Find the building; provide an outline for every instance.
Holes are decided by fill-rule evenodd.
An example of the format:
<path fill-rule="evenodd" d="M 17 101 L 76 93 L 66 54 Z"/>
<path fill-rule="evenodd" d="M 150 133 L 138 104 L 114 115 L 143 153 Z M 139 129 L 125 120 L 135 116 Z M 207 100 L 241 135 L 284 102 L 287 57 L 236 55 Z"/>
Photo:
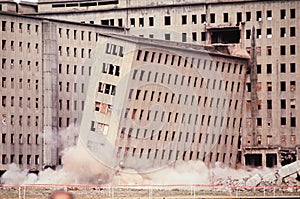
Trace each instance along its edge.
<path fill-rule="evenodd" d="M 251 69 L 246 73 L 245 92 L 245 100 L 243 104 L 243 116 L 241 134 L 242 140 L 237 159 L 241 159 L 242 165 L 253 166 L 263 166 L 272 167 L 278 165 L 283 165 L 299 159 L 299 154 L 300 139 L 297 132 L 299 125 L 299 113 L 297 103 L 300 97 L 297 91 L 299 75 L 298 67 L 299 59 L 297 55 L 299 51 L 299 45 L 297 45 L 297 20 L 300 16 L 298 11 L 300 6 L 298 0 L 287 1 L 227 0 L 220 1 L 214 0 L 200 2 L 195 0 L 165 1 L 161 2 L 153 0 L 139 1 L 112 0 L 106 1 L 79 1 L 73 2 L 40 0 L 37 4 L 27 3 L 17 4 L 11 1 L 1 1 L 0 6 L 1 10 L 8 12 L 24 13 L 33 18 L 39 17 L 57 21 L 66 20 L 83 24 L 102 25 L 116 30 L 119 26 L 118 31 L 127 30 L 128 34 L 143 37 L 195 44 L 221 46 L 221 44 L 225 46 L 239 45 L 250 53 L 251 49 L 251 39 L 255 39 L 255 51 Z M 66 121 L 67 116 L 61 116 L 62 125 Z M 255 27 L 255 35 L 251 36 L 254 32 L 251 27 Z M 63 50 L 65 46 L 61 45 Z"/>
<path fill-rule="evenodd" d="M 63 130 L 71 125 L 77 127 L 81 121 L 88 81 L 91 71 L 91 57 L 99 39 L 98 34 L 105 32 L 115 32 L 124 33 L 124 29 L 97 25 L 74 23 L 58 20 L 49 20 L 5 12 L 1 12 L 1 29 L 0 33 L 1 43 L 0 55 L 1 65 L 1 84 L 0 88 L 1 98 L 1 107 L 0 111 L 1 121 L 0 125 L 1 137 L 1 163 L 0 170 L 7 170 L 9 163 L 16 163 L 22 168 L 41 170 L 43 166 L 55 166 L 60 164 L 60 153 L 66 143 L 59 142 L 63 136 L 70 136 L 66 138 L 73 145 L 77 136 L 76 132 L 66 135 Z"/>
<path fill-rule="evenodd" d="M 298 12 L 300 5 L 298 0 L 286 1 L 229 0 L 219 1 L 214 0 L 208 1 L 165 1 L 161 2 L 152 0 L 142 1 L 110 1 L 103 5 L 97 1 L 80 1 L 73 3 L 45 0 L 38 3 L 39 12 L 35 15 L 51 18 L 62 18 L 72 21 L 125 27 L 130 28 L 130 34 L 143 37 L 201 44 L 230 43 L 240 43 L 243 48 L 250 52 L 252 27 L 255 27 L 256 51 L 257 49 L 256 64 L 251 71 L 257 73 L 253 78 L 256 82 L 257 88 L 252 87 L 250 79 L 250 70 L 246 82 L 246 88 L 244 108 L 242 154 L 242 165 L 272 167 L 279 164 L 284 165 L 299 158 L 299 149 L 300 139 L 298 135 L 299 119 L 300 113 L 296 104 L 300 96 L 297 92 L 299 75 L 298 67 L 299 59 L 297 55 L 300 49 L 297 43 L 297 21 L 300 17 Z"/>
<path fill-rule="evenodd" d="M 186 160 L 203 160 L 207 165 L 214 166 L 217 161 L 235 167 L 238 161 L 238 149 L 241 145 L 242 109 L 244 93 L 244 83 L 249 57 L 245 50 L 244 56 L 240 55 L 227 53 L 227 47 L 207 47 L 191 44 L 140 38 L 133 36 L 102 34 L 101 44 L 96 51 L 96 57 L 101 57 L 94 62 L 92 74 L 89 85 L 88 94 L 79 137 L 80 141 L 95 157 L 108 166 L 114 168 L 122 167 L 135 169 L 141 172 L 147 170 L 174 164 L 178 161 Z"/>

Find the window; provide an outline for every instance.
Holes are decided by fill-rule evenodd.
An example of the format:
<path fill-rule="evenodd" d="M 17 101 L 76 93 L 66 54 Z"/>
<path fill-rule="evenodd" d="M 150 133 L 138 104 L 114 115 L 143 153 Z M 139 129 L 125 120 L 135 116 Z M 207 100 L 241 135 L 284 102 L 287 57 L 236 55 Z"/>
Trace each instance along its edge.
<path fill-rule="evenodd" d="M 201 14 L 201 22 L 202 24 L 206 23 L 206 14 Z"/>
<path fill-rule="evenodd" d="M 296 53 L 296 46 L 294 45 L 290 45 L 290 53 L 291 55 L 295 55 Z"/>
<path fill-rule="evenodd" d="M 246 39 L 250 39 L 251 37 L 251 31 L 252 30 L 248 29 L 246 31 Z"/>
<path fill-rule="evenodd" d="M 187 33 L 182 33 L 182 42 L 187 42 Z"/>
<path fill-rule="evenodd" d="M 197 24 L 197 15 L 192 15 L 192 24 Z"/>
<path fill-rule="evenodd" d="M 246 21 L 251 21 L 251 12 L 246 12 Z"/>
<path fill-rule="evenodd" d="M 285 81 L 281 81 L 280 84 L 280 91 L 286 91 L 286 82 Z"/>
<path fill-rule="evenodd" d="M 272 109 L 272 100 L 267 100 L 267 109 Z"/>
<path fill-rule="evenodd" d="M 267 38 L 272 38 L 272 29 L 271 28 L 267 28 Z"/>
<path fill-rule="evenodd" d="M 130 27 L 135 27 L 135 20 L 136 19 L 132 18 L 130 20 Z"/>
<path fill-rule="evenodd" d="M 290 17 L 291 19 L 296 18 L 296 10 L 294 9 L 290 9 Z"/>
<path fill-rule="evenodd" d="M 165 16 L 164 19 L 164 24 L 167 25 L 171 25 L 171 17 L 169 16 Z"/>
<path fill-rule="evenodd" d="M 192 32 L 192 39 L 193 41 L 197 41 L 197 32 Z"/>
<path fill-rule="evenodd" d="M 144 27 L 144 18 L 139 18 L 139 27 Z"/>
<path fill-rule="evenodd" d="M 266 54 L 267 56 L 271 56 L 272 54 L 272 46 L 267 46 L 266 49 Z"/>
<path fill-rule="evenodd" d="M 296 117 L 291 117 L 290 120 L 290 126 L 292 127 L 296 127 Z"/>
<path fill-rule="evenodd" d="M 228 22 L 228 13 L 223 13 L 223 22 L 226 23 Z"/>
<path fill-rule="evenodd" d="M 261 65 L 259 63 L 257 66 L 257 74 L 261 74 Z"/>
<path fill-rule="evenodd" d="M 171 38 L 170 34 L 166 33 L 168 34 L 165 34 L 165 40 L 170 40 L 170 36 Z"/>
<path fill-rule="evenodd" d="M 267 82 L 267 91 L 270 91 L 268 92 L 272 91 L 272 82 Z"/>
<path fill-rule="evenodd" d="M 272 10 L 267 10 L 267 20 L 272 20 Z"/>
<path fill-rule="evenodd" d="M 154 26 L 154 17 L 149 17 L 149 26 Z"/>
<path fill-rule="evenodd" d="M 281 124 L 282 126 L 286 125 L 286 117 L 281 117 Z"/>
<path fill-rule="evenodd" d="M 259 38 L 260 40 L 261 36 L 261 29 L 257 29 L 256 34 L 257 32 L 257 38 Z"/>
<path fill-rule="evenodd" d="M 283 63 L 281 63 L 280 66 L 280 72 L 282 73 L 286 73 L 286 65 Z"/>
<path fill-rule="evenodd" d="M 187 23 L 187 15 L 182 15 L 182 25 L 188 24 Z"/>
<path fill-rule="evenodd" d="M 262 19 L 262 12 L 260 11 L 256 11 L 256 21 L 261 21 Z"/>
<path fill-rule="evenodd" d="M 294 63 L 290 63 L 290 71 L 291 73 L 295 73 L 296 71 L 296 64 Z"/>
<path fill-rule="evenodd" d="M 271 74 L 272 72 L 272 64 L 267 64 L 267 74 Z"/>
<path fill-rule="evenodd" d="M 210 23 L 215 23 L 215 15 L 216 14 L 212 13 L 210 15 Z"/>
<path fill-rule="evenodd" d="M 286 46 L 280 46 L 280 55 L 286 55 Z"/>
<path fill-rule="evenodd" d="M 286 109 L 286 100 L 285 99 L 281 99 L 280 102 L 280 108 L 282 109 Z"/>
<path fill-rule="evenodd" d="M 280 19 L 286 19 L 286 11 L 287 10 L 284 9 L 280 10 Z"/>
<path fill-rule="evenodd" d="M 286 31 L 284 27 L 280 28 L 280 37 L 286 37 Z"/>
<path fill-rule="evenodd" d="M 2 31 L 6 31 L 6 26 L 7 22 L 6 21 L 2 21 Z"/>
<path fill-rule="evenodd" d="M 237 14 L 237 24 L 236 25 L 238 26 L 242 20 L 242 14 L 243 13 L 239 12 Z"/>
<path fill-rule="evenodd" d="M 296 28 L 294 27 L 290 27 L 290 37 L 295 37 L 296 35 Z"/>
<path fill-rule="evenodd" d="M 206 41 L 206 32 L 201 32 L 201 41 Z"/>
<path fill-rule="evenodd" d="M 290 81 L 290 91 L 292 92 L 296 90 L 296 82 L 294 81 Z"/>

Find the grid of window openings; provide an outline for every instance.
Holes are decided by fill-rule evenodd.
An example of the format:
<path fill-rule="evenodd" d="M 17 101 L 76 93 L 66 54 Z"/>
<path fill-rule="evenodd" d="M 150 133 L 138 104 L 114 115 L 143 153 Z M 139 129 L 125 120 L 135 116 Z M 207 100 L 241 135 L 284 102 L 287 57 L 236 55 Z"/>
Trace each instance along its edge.
<path fill-rule="evenodd" d="M 1 120 L 0 124 L 1 142 L 4 150 L 1 151 L 1 164 L 5 166 L 14 163 L 18 164 L 23 167 L 40 167 L 40 161 L 42 149 L 42 110 L 42 74 L 42 59 L 41 24 L 39 21 L 21 20 L 17 20 L 6 17 L 0 19 L 1 27 L 1 38 L 0 61 L 1 62 L 0 75 L 1 104 L 0 113 Z M 23 146 L 20 152 L 17 146 Z"/>
<path fill-rule="evenodd" d="M 135 87 L 128 88 L 128 92 L 126 96 L 127 102 L 126 107 L 124 107 L 121 124 L 118 135 L 119 139 L 117 157 L 126 159 L 135 158 L 154 160 L 154 162 L 199 159 L 209 162 L 213 162 L 220 161 L 228 163 L 236 160 L 233 158 L 231 148 L 237 147 L 239 138 L 238 134 L 232 132 L 239 132 L 242 124 L 242 118 L 240 112 L 243 86 L 242 81 L 245 70 L 245 62 L 229 62 L 225 59 L 215 60 L 194 57 L 190 55 L 184 56 L 174 52 L 168 53 L 153 49 L 154 50 L 137 50 L 135 57 L 137 65 L 144 63 L 152 64 L 156 66 L 163 65 L 178 70 L 185 69 L 179 73 L 156 71 L 153 67 L 145 68 L 133 67 L 131 73 L 130 80 Z M 168 87 L 173 86 L 179 91 L 190 88 L 195 91 L 194 93 L 174 92 L 158 86 L 144 86 L 142 87 L 136 86 L 140 83 L 145 83 L 153 85 L 158 84 Z M 196 72 L 201 70 L 221 74 L 223 78 L 218 80 L 213 78 L 209 79 L 202 77 Z M 206 91 L 210 89 L 227 93 L 225 98 L 210 96 Z M 211 110 L 216 108 L 222 108 L 228 111 L 224 116 L 214 114 Z M 187 148 L 170 147 L 175 142 L 184 144 L 191 146 Z M 152 109 L 151 106 L 156 104 L 165 107 L 162 109 Z M 214 145 L 214 149 L 205 151 L 205 145 Z M 161 128 L 151 127 L 151 123 L 164 127 Z M 230 146 L 226 149 L 221 148 L 224 144 Z M 196 107 L 200 107 L 199 111 L 193 111 Z M 215 132 L 207 129 L 215 129 Z M 160 143 L 155 147 L 155 143 Z M 222 133 L 217 132 L 221 129 Z M 138 105 L 141 102 L 143 106 Z M 185 128 L 182 126 L 190 126 Z"/>

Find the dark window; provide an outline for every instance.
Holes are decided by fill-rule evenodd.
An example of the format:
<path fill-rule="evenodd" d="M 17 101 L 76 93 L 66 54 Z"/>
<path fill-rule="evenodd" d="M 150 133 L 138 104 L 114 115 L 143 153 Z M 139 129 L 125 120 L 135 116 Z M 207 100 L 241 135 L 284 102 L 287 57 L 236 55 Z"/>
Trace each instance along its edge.
<path fill-rule="evenodd" d="M 262 12 L 260 11 L 256 11 L 256 21 L 261 21 L 262 19 Z"/>
<path fill-rule="evenodd" d="M 193 41 L 197 41 L 197 32 L 192 32 L 192 39 Z"/>
<path fill-rule="evenodd" d="M 197 24 L 197 15 L 192 15 L 192 24 Z"/>
<path fill-rule="evenodd" d="M 206 41 L 206 32 L 201 32 L 201 41 Z"/>
<path fill-rule="evenodd" d="M 280 101 L 280 105 L 281 109 L 286 109 L 286 100 L 285 99 L 281 99 Z"/>
<path fill-rule="evenodd" d="M 280 46 L 280 55 L 286 55 L 286 47 L 284 46 Z"/>
<path fill-rule="evenodd" d="M 154 26 L 154 17 L 149 17 L 149 26 Z"/>
<path fill-rule="evenodd" d="M 280 66 L 280 72 L 282 73 L 286 73 L 286 65 L 283 63 L 281 63 Z"/>
<path fill-rule="evenodd" d="M 246 21 L 251 21 L 251 12 L 246 12 Z"/>
<path fill-rule="evenodd" d="M 206 14 L 201 14 L 201 23 L 206 23 Z"/>
<path fill-rule="evenodd" d="M 286 125 L 286 118 L 285 117 L 281 117 L 281 125 Z"/>
<path fill-rule="evenodd" d="M 267 109 L 272 109 L 272 100 L 267 100 Z"/>
<path fill-rule="evenodd" d="M 296 46 L 294 45 L 290 45 L 290 53 L 291 55 L 295 55 L 296 53 Z"/>
<path fill-rule="evenodd" d="M 262 124 L 262 118 L 257 118 L 257 126 L 260 126 L 261 128 Z"/>
<path fill-rule="evenodd" d="M 286 91 L 286 82 L 285 81 L 281 81 L 280 84 L 280 91 Z"/>
<path fill-rule="evenodd" d="M 171 25 L 171 17 L 169 16 L 165 16 L 164 19 L 164 24 L 167 25 Z"/>
<path fill-rule="evenodd" d="M 295 73 L 296 71 L 296 64 L 294 63 L 290 63 L 290 71 L 291 73 Z"/>
<path fill-rule="evenodd" d="M 239 12 L 237 14 L 237 24 L 235 25 L 239 26 L 239 25 L 242 20 L 242 14 L 243 13 Z"/>
<path fill-rule="evenodd" d="M 182 15 L 182 23 L 183 25 L 187 24 L 187 15 Z"/>
<path fill-rule="evenodd" d="M 290 27 L 290 37 L 295 37 L 296 35 L 296 28 L 294 27 Z"/>
<path fill-rule="evenodd" d="M 280 30 L 280 37 L 286 37 L 286 28 L 285 27 L 281 27 Z"/>
<path fill-rule="evenodd" d="M 290 9 L 290 18 L 296 18 L 296 10 L 294 9 Z"/>
<path fill-rule="evenodd" d="M 267 74 L 271 74 L 272 72 L 272 64 L 267 64 Z"/>
<path fill-rule="evenodd" d="M 257 66 L 257 74 L 261 74 L 261 65 L 259 63 Z"/>
<path fill-rule="evenodd" d="M 267 20 L 271 20 L 272 18 L 272 11 L 271 10 L 267 10 Z"/>
<path fill-rule="evenodd" d="M 290 119 L 291 125 L 289 126 L 293 127 L 296 127 L 296 117 L 292 117 L 290 118 L 291 120 Z"/>
<path fill-rule="evenodd" d="M 251 30 L 249 29 L 247 30 L 246 31 L 246 39 L 250 39 L 251 37 Z"/>
<path fill-rule="evenodd" d="M 135 27 L 135 20 L 136 19 L 132 18 L 130 20 L 130 25 L 131 27 Z"/>
<path fill-rule="evenodd" d="M 282 19 L 286 19 L 286 11 L 287 10 L 283 9 L 281 10 L 280 11 L 280 18 Z"/>
<path fill-rule="evenodd" d="M 139 18 L 139 27 L 144 27 L 144 18 Z"/>
<path fill-rule="evenodd" d="M 228 13 L 223 13 L 223 22 L 226 22 L 224 23 L 228 22 Z"/>
<path fill-rule="evenodd" d="M 210 15 L 210 23 L 215 23 L 215 15 L 216 14 L 212 13 Z"/>
<path fill-rule="evenodd" d="M 182 33 L 182 42 L 187 42 L 187 33 Z"/>

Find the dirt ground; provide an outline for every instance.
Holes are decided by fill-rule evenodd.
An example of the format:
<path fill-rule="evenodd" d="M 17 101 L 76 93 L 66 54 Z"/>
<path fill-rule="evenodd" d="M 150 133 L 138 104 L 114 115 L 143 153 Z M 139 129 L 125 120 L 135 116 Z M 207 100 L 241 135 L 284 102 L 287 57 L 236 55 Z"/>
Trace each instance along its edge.
<path fill-rule="evenodd" d="M 195 187 L 190 187 L 190 189 L 184 188 L 186 189 L 171 188 L 163 189 L 150 187 L 136 188 L 114 188 L 110 187 L 102 188 L 97 187 L 81 188 L 74 187 L 54 188 L 46 188 L 38 187 L 40 188 L 20 187 L 0 187 L 0 199 L 47 199 L 50 194 L 54 191 L 63 189 L 68 191 L 74 194 L 77 199 L 84 199 L 113 198 L 117 199 L 118 198 L 159 198 L 163 199 L 172 198 L 254 198 L 252 197 L 259 198 L 260 196 L 263 198 L 277 197 L 284 198 L 282 197 L 293 198 L 299 198 L 300 194 L 300 187 L 287 189 L 264 189 L 238 190 L 230 188 L 215 189 L 211 189 L 201 190 Z"/>

